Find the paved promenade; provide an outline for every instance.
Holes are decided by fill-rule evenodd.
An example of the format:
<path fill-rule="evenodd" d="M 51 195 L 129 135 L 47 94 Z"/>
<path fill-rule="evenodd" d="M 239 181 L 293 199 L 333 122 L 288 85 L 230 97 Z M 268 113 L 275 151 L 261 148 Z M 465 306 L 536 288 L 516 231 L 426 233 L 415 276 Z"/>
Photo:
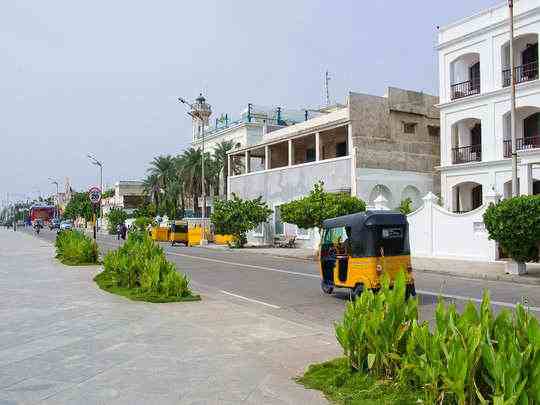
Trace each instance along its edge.
<path fill-rule="evenodd" d="M 203 296 L 203 302 L 164 304 L 132 302 L 99 290 L 91 280 L 98 267 L 65 267 L 53 259 L 54 250 L 49 242 L 25 234 L 1 229 L 0 234 L 0 317 L 0 404 L 240 404 L 314 404 L 327 403 L 318 392 L 306 390 L 292 379 L 310 363 L 334 357 L 340 353 L 331 330 L 306 322 L 298 323 L 275 316 L 262 305 L 257 305 L 195 286 Z"/>

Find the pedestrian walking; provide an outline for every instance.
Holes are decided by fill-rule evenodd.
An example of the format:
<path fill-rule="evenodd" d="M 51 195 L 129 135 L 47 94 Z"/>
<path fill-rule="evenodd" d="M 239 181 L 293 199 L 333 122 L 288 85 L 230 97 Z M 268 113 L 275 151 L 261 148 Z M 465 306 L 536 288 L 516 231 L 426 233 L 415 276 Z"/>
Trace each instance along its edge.
<path fill-rule="evenodd" d="M 124 241 L 126 238 L 127 231 L 127 227 L 123 222 L 121 225 L 121 236 Z"/>
<path fill-rule="evenodd" d="M 121 224 L 118 224 L 116 228 L 117 240 L 120 240 L 121 234 Z"/>

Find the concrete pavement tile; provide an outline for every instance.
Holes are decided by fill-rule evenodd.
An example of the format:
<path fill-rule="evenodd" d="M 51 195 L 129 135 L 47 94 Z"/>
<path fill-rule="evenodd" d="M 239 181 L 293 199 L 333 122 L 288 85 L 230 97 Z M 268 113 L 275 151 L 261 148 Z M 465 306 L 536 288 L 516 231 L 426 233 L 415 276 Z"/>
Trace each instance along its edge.
<path fill-rule="evenodd" d="M 0 392 L 0 399 L 14 401 L 19 405 L 35 403 L 52 395 L 73 385 L 74 384 L 46 379 L 36 378 L 30 378 L 3 389 Z"/>

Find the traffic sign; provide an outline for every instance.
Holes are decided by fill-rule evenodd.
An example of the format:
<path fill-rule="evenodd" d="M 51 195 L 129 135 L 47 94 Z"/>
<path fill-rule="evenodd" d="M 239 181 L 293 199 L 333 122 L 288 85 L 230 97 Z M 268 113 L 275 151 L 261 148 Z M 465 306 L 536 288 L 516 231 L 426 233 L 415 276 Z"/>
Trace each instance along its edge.
<path fill-rule="evenodd" d="M 95 205 L 99 204 L 101 200 L 101 189 L 98 187 L 91 187 L 88 192 L 89 196 L 91 202 Z"/>

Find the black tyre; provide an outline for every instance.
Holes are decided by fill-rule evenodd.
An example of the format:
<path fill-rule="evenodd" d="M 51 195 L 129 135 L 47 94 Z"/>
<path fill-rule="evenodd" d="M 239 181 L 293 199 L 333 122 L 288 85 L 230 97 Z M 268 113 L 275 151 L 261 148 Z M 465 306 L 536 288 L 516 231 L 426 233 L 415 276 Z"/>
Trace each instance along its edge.
<path fill-rule="evenodd" d="M 413 284 L 411 284 L 406 286 L 406 299 L 408 299 L 411 297 L 415 297 L 416 295 L 415 285 Z"/>
<path fill-rule="evenodd" d="M 323 280 L 322 282 L 321 280 L 321 290 L 326 294 L 332 294 L 334 289 L 334 286 L 328 283 Z"/>
<path fill-rule="evenodd" d="M 356 300 L 363 292 L 364 288 L 363 284 L 358 284 L 352 289 L 351 290 L 350 297 L 352 301 Z"/>

